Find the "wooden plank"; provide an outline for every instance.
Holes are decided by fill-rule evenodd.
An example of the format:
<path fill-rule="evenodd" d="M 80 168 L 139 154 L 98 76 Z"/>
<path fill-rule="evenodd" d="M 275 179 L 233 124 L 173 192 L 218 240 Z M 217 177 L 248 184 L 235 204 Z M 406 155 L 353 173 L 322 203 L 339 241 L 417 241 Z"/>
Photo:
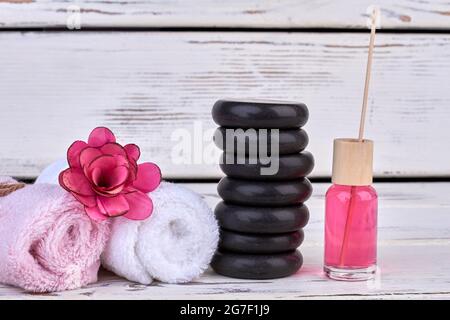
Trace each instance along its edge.
<path fill-rule="evenodd" d="M 259 32 L 246 33 L 170 32 L 101 32 L 69 33 L 9 32 L 0 34 L 0 59 L 2 63 L 0 75 L 0 122 L 2 146 L 0 150 L 0 173 L 23 177 L 34 177 L 49 163 L 64 156 L 68 146 L 76 139 L 85 139 L 92 128 L 104 124 L 116 132 L 122 142 L 135 142 L 142 146 L 143 160 L 153 160 L 160 164 L 165 178 L 213 178 L 221 176 L 211 142 L 212 131 L 216 126 L 211 119 L 210 111 L 215 100 L 225 97 L 248 97 L 303 101 L 309 106 L 311 116 L 306 128 L 310 136 L 309 150 L 316 156 L 316 167 L 312 176 L 330 176 L 332 143 L 334 137 L 357 136 L 362 95 L 368 35 L 347 33 L 281 33 Z M 450 131 L 447 127 L 450 120 L 450 90 L 447 79 L 450 68 L 450 34 L 381 34 L 377 37 L 366 132 L 368 138 L 375 139 L 375 176 L 450 176 L 449 152 L 444 141 L 450 141 Z M 172 156 L 181 140 L 180 134 L 195 149 L 183 164 Z M 196 129 L 205 136 L 194 136 Z"/>
<path fill-rule="evenodd" d="M 108 272 L 101 273 L 99 282 L 82 289 L 44 295 L 32 295 L 15 288 L 0 285 L 0 299 L 187 299 L 385 299 L 450 299 L 449 281 L 450 275 L 448 267 L 450 263 L 450 232 L 448 228 L 450 203 L 448 196 L 450 189 L 450 183 L 384 183 L 375 185 L 380 198 L 379 221 L 379 259 L 380 275 L 375 281 L 354 283 L 345 283 L 326 279 L 321 271 L 323 258 L 323 198 L 328 185 L 317 183 L 312 199 L 308 202 L 311 213 L 311 219 L 305 231 L 305 241 L 301 248 L 306 263 L 296 275 L 282 279 L 257 281 L 233 279 L 220 276 L 210 271 L 191 284 L 180 285 L 157 283 L 147 286 L 132 283 L 119 278 Z M 219 199 L 215 190 L 216 184 L 186 184 L 189 188 L 202 194 L 210 206 L 214 206 Z"/>
<path fill-rule="evenodd" d="M 144 0 L 122 1 L 84 0 L 73 2 L 58 0 L 37 1 L 33 0 L 1 0 L 0 5 L 0 28 L 47 27 L 55 27 L 66 28 L 68 21 L 73 23 L 74 13 L 80 12 L 81 28 L 96 27 L 252 27 L 275 28 L 366 28 L 366 9 L 375 1 L 369 0 L 317 1 L 280 0 L 282 1 L 260 0 L 241 1 L 237 0 L 221 1 L 212 0 L 170 1 L 148 1 Z M 415 28 L 450 29 L 450 3 L 441 1 L 431 0 L 426 1 L 404 0 L 394 1 L 380 0 L 375 2 L 382 8 L 382 27 L 398 29 Z M 73 5 L 78 6 L 75 11 Z"/>

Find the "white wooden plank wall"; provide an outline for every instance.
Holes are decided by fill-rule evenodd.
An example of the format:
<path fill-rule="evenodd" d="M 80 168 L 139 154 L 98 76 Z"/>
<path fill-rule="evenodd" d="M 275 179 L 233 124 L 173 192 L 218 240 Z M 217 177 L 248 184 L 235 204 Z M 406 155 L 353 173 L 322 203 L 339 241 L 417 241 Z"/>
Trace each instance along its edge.
<path fill-rule="evenodd" d="M 384 28 L 406 29 L 415 28 L 448 29 L 450 22 L 450 3 L 442 0 L 374 0 L 317 0 L 313 1 L 283 0 L 276 1 L 270 0 L 158 0 L 154 1 L 140 0 L 114 0 L 110 1 L 96 0 L 1 0 L 0 5 L 0 28 L 43 27 L 65 27 L 68 16 L 73 12 L 69 6 L 74 5 L 80 7 L 82 27 L 240 27 L 289 28 L 365 28 L 366 9 L 369 5 L 376 4 L 382 8 L 382 22 Z"/>
<path fill-rule="evenodd" d="M 211 142 L 207 130 L 216 127 L 209 116 L 214 100 L 225 97 L 249 97 L 304 101 L 310 107 L 311 119 L 306 128 L 311 138 L 309 149 L 316 156 L 316 168 L 312 176 L 326 177 L 330 174 L 332 138 L 356 135 L 362 94 L 368 34 L 350 32 L 352 27 L 364 27 L 367 1 L 212 1 L 107 1 L 30 1 L 8 0 L 0 2 L 0 33 L 0 145 L 0 173 L 29 178 L 37 176 L 44 166 L 64 155 L 69 144 L 75 139 L 86 138 L 93 126 L 104 125 L 111 127 L 123 142 L 136 142 L 143 148 L 143 159 L 160 163 L 165 178 L 215 178 L 222 175 L 215 163 L 200 163 L 192 156 L 188 164 L 173 163 L 170 156 L 178 142 L 170 138 L 178 128 L 193 132 L 195 123 L 206 131 L 201 148 L 207 149 Z M 376 140 L 375 176 L 403 177 L 450 176 L 450 154 L 447 146 L 450 139 L 450 85 L 448 81 L 450 70 L 450 27 L 450 5 L 440 1 L 378 1 L 382 8 L 382 25 L 393 32 L 377 35 L 366 137 Z M 80 5 L 82 27 L 215 27 L 268 27 L 251 33 L 208 29 L 197 32 L 172 32 L 150 31 L 128 32 L 124 30 L 75 32 L 63 30 L 69 4 Z M 273 32 L 270 28 L 349 28 L 349 32 L 305 32 L 301 30 Z M 28 27 L 63 27 L 62 31 L 21 31 Z M 402 28 L 430 31 L 425 33 L 395 33 Z"/>
<path fill-rule="evenodd" d="M 86 137 L 91 128 L 101 124 L 111 127 L 123 141 L 134 141 L 143 146 L 143 155 L 160 163 L 166 177 L 216 177 L 221 174 L 216 164 L 176 165 L 169 160 L 172 149 L 179 142 L 170 140 L 175 129 L 185 128 L 193 133 L 195 121 L 200 121 L 204 129 L 216 127 L 209 113 L 215 100 L 222 97 L 257 97 L 305 101 L 310 106 L 311 120 L 306 128 L 311 136 L 310 150 L 316 155 L 315 176 L 329 176 L 333 136 L 356 136 L 363 85 L 366 34 L 265 33 L 116 33 L 0 33 L 0 60 L 3 64 L 0 80 L 2 142 L 0 153 L 2 173 L 23 176 L 34 176 L 49 162 L 65 155 L 66 148 L 73 140 Z M 450 140 L 450 132 L 447 126 L 450 120 L 450 91 L 447 79 L 450 69 L 450 36 L 427 34 L 380 34 L 377 40 L 367 131 L 367 136 L 376 140 L 376 175 L 450 175 L 449 152 L 441 143 Z M 205 149 L 210 142 L 208 138 L 204 143 Z"/>

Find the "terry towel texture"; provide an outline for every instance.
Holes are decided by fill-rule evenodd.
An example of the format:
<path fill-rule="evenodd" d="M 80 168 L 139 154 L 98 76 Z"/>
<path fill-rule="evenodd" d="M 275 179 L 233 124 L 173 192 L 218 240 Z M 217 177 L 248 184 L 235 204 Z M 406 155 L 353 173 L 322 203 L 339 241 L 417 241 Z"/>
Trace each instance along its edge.
<path fill-rule="evenodd" d="M 217 247 L 219 236 L 219 230 L 217 222 L 212 211 L 199 195 L 184 187 L 166 182 L 162 182 L 156 190 L 150 193 L 154 207 L 152 215 L 144 221 L 135 221 L 120 217 L 111 219 L 111 234 L 102 257 L 102 263 L 105 268 L 131 281 L 149 285 L 154 279 L 170 283 L 183 283 L 193 280 L 206 270 Z M 66 159 L 62 159 L 48 166 L 37 179 L 36 183 L 51 183 L 58 184 L 58 173 L 68 167 Z"/>
<path fill-rule="evenodd" d="M 97 281 L 97 274 L 100 264 L 100 255 L 103 250 L 109 234 L 109 228 L 108 223 L 96 223 L 91 221 L 84 211 L 82 205 L 58 185 L 42 184 L 29 185 L 6 196 L 0 198 L 0 282 L 20 287 L 28 291 L 39 292 L 50 292 L 78 288 L 93 282 Z M 15 182 L 9 178 L 0 177 L 0 182 Z"/>
<path fill-rule="evenodd" d="M 154 205 L 153 214 L 147 219 L 143 221 L 134 221 L 119 217 L 112 221 L 111 236 L 102 255 L 102 263 L 104 267 L 129 280 L 149 285 L 154 279 L 170 283 L 181 283 L 188 282 L 196 278 L 207 269 L 218 244 L 219 235 L 218 226 L 212 211 L 199 195 L 183 187 L 171 183 L 163 182 L 151 195 Z"/>

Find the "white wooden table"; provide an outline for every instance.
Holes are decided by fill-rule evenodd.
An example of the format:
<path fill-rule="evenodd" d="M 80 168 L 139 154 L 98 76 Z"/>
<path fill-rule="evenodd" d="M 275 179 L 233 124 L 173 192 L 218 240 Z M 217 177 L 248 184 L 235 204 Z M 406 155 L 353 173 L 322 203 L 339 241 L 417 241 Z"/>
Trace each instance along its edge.
<path fill-rule="evenodd" d="M 305 241 L 301 248 L 304 258 L 304 265 L 298 273 L 291 277 L 273 280 L 243 280 L 224 277 L 216 274 L 210 270 L 194 282 L 181 285 L 157 283 L 147 286 L 129 282 L 105 271 L 101 272 L 99 282 L 82 289 L 48 294 L 30 294 L 8 286 L 0 286 L 0 299 L 172 299 L 369 299 L 450 299 L 450 182 L 435 183 L 379 183 L 375 185 L 379 195 L 379 274 L 375 281 L 350 283 L 329 280 L 322 274 L 324 195 L 328 184 L 316 183 L 314 194 L 308 203 L 311 213 L 310 221 L 305 230 Z M 186 184 L 186 186 L 202 194 L 210 205 L 214 206 L 219 200 L 215 183 Z"/>

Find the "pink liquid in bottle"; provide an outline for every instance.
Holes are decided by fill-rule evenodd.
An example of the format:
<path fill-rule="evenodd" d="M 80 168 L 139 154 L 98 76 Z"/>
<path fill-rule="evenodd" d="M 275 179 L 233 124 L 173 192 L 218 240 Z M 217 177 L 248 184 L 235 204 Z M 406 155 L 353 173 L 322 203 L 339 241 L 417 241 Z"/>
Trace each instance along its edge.
<path fill-rule="evenodd" d="M 376 270 L 377 248 L 377 194 L 375 190 L 372 186 L 350 186 L 335 184 L 328 189 L 326 196 L 325 239 L 325 247 L 324 268 L 325 272 L 330 278 L 338 280 L 352 280 L 354 281 L 372 279 Z"/>

